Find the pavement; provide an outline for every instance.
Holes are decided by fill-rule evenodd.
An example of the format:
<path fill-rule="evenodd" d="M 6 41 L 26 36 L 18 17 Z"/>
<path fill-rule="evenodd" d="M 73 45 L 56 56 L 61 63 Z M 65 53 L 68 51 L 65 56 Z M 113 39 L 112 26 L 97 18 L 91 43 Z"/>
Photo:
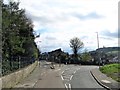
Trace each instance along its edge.
<path fill-rule="evenodd" d="M 2 89 L 2 79 L 0 77 L 0 90 Z"/>
<path fill-rule="evenodd" d="M 102 86 L 108 90 L 120 90 L 120 83 L 116 81 L 109 77 L 108 77 L 104 74 L 100 72 L 99 68 L 94 68 L 96 69 L 92 69 L 90 72 L 96 81 Z"/>

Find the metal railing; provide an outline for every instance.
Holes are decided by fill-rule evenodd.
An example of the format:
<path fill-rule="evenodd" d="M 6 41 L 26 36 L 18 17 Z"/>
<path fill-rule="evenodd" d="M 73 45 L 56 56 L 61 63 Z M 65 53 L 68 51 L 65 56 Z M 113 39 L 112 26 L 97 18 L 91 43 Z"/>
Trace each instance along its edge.
<path fill-rule="evenodd" d="M 11 57 L 10 59 L 4 60 L 2 62 L 2 76 L 9 74 L 16 71 L 29 65 L 35 62 L 36 61 L 35 58 L 31 57 Z"/>

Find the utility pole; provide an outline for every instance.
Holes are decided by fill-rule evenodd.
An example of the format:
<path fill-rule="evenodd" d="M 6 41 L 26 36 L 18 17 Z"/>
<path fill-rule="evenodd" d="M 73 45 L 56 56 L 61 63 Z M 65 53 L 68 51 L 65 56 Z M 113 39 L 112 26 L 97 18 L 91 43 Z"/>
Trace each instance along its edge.
<path fill-rule="evenodd" d="M 97 34 L 97 40 L 98 50 L 99 48 L 99 39 L 98 32 L 96 32 Z"/>
<path fill-rule="evenodd" d="M 99 50 L 99 39 L 98 32 L 96 32 L 97 34 L 97 44 Z M 100 54 L 98 49 L 98 54 L 99 64 L 99 68 L 100 66 Z"/>

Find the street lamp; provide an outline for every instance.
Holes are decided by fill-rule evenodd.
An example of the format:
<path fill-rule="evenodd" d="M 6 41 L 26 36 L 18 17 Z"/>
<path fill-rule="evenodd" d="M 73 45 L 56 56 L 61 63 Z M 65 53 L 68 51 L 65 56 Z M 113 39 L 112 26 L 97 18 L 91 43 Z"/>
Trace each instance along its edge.
<path fill-rule="evenodd" d="M 40 32 L 38 36 L 37 34 L 35 37 L 35 39 L 40 37 Z M 40 41 L 36 41 L 36 43 L 42 42 Z"/>
<path fill-rule="evenodd" d="M 39 41 L 36 41 L 37 48 L 39 49 L 39 56 L 38 56 L 38 61 L 39 61 L 40 58 L 40 50 L 38 46 L 39 46 L 39 43 L 41 43 L 40 39 Z M 35 38 L 36 39 L 40 37 L 40 32 L 39 35 L 36 35 Z M 40 62 L 38 62 L 40 64 Z M 38 44 L 38 45 L 37 44 Z"/>

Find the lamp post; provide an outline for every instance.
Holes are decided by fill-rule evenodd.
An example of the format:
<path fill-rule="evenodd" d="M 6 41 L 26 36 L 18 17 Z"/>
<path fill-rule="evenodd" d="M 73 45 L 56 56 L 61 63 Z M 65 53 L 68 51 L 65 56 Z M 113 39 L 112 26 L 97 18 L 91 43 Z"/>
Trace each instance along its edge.
<path fill-rule="evenodd" d="M 39 35 L 37 35 L 36 34 L 35 39 L 40 37 L 40 32 Z M 38 42 L 38 45 L 40 41 L 41 42 L 40 40 L 35 43 L 37 44 Z"/>
<path fill-rule="evenodd" d="M 38 64 L 40 66 L 40 60 L 39 59 L 40 59 L 40 52 L 39 52 L 39 55 L 37 61 L 38 61 Z M 40 48 L 38 47 L 40 42 L 41 43 L 41 41 L 36 41 L 36 44 L 38 43 L 37 47 L 38 49 Z M 39 35 L 37 35 L 35 36 L 35 39 L 40 37 L 40 32 Z M 39 50 L 40 51 L 40 50 Z"/>

